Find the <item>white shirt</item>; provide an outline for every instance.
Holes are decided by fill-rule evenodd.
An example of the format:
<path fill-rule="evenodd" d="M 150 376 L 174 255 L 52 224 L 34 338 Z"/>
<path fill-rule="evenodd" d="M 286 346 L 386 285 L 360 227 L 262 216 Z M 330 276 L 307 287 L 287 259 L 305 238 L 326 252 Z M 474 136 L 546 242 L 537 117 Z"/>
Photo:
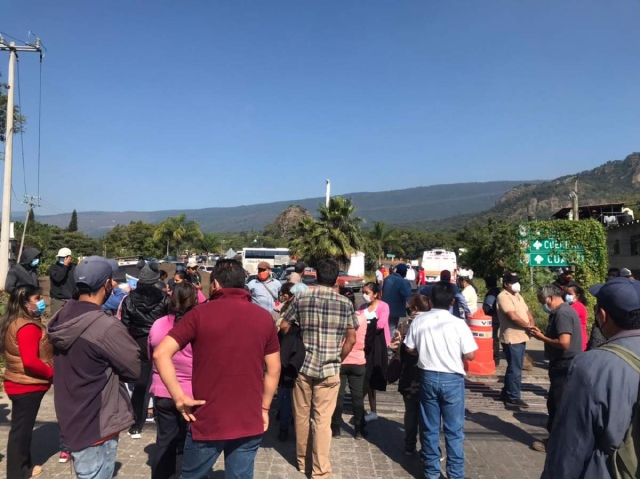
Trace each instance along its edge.
<path fill-rule="evenodd" d="M 379 269 L 375 271 L 377 272 L 375 273 L 377 282 L 382 283 L 384 279 L 384 275 Z"/>
<path fill-rule="evenodd" d="M 471 314 L 477 313 L 478 305 L 478 298 L 476 290 L 470 285 L 469 285 L 463 289 L 462 294 L 464 297 L 470 310 Z"/>
<path fill-rule="evenodd" d="M 410 266 L 408 266 L 406 275 L 405 279 L 408 281 L 415 281 L 416 277 L 416 273 L 414 269 Z"/>
<path fill-rule="evenodd" d="M 462 358 L 464 354 L 476 351 L 478 347 L 469 328 L 464 320 L 457 318 L 445 310 L 435 309 L 417 316 L 413 321 L 403 343 L 408 347 L 418 351 L 419 358 L 418 367 L 423 370 L 435 372 L 465 374 Z"/>

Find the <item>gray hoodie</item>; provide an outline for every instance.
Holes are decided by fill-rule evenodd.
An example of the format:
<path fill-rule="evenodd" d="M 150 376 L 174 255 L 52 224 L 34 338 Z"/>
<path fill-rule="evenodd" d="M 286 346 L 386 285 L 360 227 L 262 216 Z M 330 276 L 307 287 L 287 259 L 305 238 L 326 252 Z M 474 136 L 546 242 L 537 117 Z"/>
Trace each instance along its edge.
<path fill-rule="evenodd" d="M 123 383 L 137 380 L 140 372 L 139 348 L 119 320 L 103 312 L 99 306 L 88 302 L 70 300 L 48 324 L 49 338 L 54 347 L 54 401 L 63 443 L 73 452 L 82 450 L 108 438 L 113 437 L 133 424 L 134 419 L 129 396 Z"/>

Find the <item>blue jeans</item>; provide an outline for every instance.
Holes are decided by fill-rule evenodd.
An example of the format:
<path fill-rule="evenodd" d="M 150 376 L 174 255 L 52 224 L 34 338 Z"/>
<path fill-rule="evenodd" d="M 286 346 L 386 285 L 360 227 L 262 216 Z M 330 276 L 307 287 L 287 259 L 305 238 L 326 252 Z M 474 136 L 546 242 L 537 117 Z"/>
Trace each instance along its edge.
<path fill-rule="evenodd" d="M 292 398 L 293 388 L 286 388 L 281 385 L 278 389 L 277 399 L 280 415 L 280 429 L 288 429 L 291 423 L 292 415 Z"/>
<path fill-rule="evenodd" d="M 420 410 L 424 427 L 421 434 L 424 463 L 425 479 L 439 479 L 441 475 L 439 440 L 441 419 L 442 418 L 447 454 L 446 470 L 448 479 L 464 479 L 464 454 L 463 450 L 465 410 L 465 398 L 464 377 L 458 374 L 421 371 Z"/>
<path fill-rule="evenodd" d="M 92 446 L 77 452 L 72 452 L 73 466 L 78 479 L 111 479 L 113 476 L 118 444 L 118 436 L 101 444 L 96 446 Z"/>
<path fill-rule="evenodd" d="M 503 344 L 503 350 L 507 363 L 507 367 L 504 380 L 504 394 L 509 400 L 513 401 L 521 399 L 521 387 L 523 366 L 526 347 L 526 343 L 521 343 L 517 344 Z"/>
<path fill-rule="evenodd" d="M 220 455 L 223 451 L 225 456 L 225 479 L 254 479 L 254 461 L 262 439 L 262 435 L 231 440 L 209 441 L 194 441 L 189 429 L 184 449 L 181 479 L 202 479 L 206 478 Z"/>

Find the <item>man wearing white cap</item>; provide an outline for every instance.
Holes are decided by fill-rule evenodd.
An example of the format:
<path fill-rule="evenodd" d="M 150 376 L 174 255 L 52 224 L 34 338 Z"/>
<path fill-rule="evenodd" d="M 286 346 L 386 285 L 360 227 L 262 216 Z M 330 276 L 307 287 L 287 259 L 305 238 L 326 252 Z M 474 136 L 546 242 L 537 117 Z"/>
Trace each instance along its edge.
<path fill-rule="evenodd" d="M 72 261 L 72 251 L 68 248 L 61 248 L 57 254 L 56 263 L 51 266 L 49 270 L 50 281 L 51 315 L 56 314 L 68 300 L 72 298 L 75 285 L 74 276 L 75 265 Z"/>

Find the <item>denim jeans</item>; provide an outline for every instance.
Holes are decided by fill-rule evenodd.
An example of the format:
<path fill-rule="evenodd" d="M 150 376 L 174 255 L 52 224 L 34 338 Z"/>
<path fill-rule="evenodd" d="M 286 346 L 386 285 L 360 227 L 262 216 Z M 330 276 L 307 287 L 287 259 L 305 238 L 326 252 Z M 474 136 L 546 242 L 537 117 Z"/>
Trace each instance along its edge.
<path fill-rule="evenodd" d="M 105 442 L 99 445 L 89 447 L 80 451 L 72 452 L 73 466 L 78 479 L 111 479 L 113 476 L 118 444 L 118 437 Z"/>
<path fill-rule="evenodd" d="M 464 454 L 463 450 L 465 410 L 465 398 L 464 377 L 458 374 L 422 371 L 421 376 L 420 408 L 424 429 L 421 434 L 422 438 L 422 453 L 424 460 L 425 479 L 439 479 L 441 475 L 439 441 L 441 418 L 445 437 L 447 456 L 446 470 L 448 479 L 464 479 Z"/>
<path fill-rule="evenodd" d="M 280 415 L 280 429 L 288 429 L 290 426 L 293 412 L 292 407 L 292 398 L 293 388 L 286 388 L 282 386 L 278 387 L 277 399 Z"/>
<path fill-rule="evenodd" d="M 224 451 L 225 461 L 225 479 L 254 479 L 254 461 L 263 435 L 229 440 L 211 441 L 193 441 L 191 431 L 188 431 L 184 450 L 181 479 L 202 479 L 206 478 L 220 455 Z"/>
<path fill-rule="evenodd" d="M 507 363 L 507 367 L 504 380 L 504 388 L 503 390 L 507 398 L 512 401 L 521 399 L 521 387 L 523 366 L 526 347 L 526 343 L 520 343 L 518 344 L 503 344 L 503 349 Z"/>

